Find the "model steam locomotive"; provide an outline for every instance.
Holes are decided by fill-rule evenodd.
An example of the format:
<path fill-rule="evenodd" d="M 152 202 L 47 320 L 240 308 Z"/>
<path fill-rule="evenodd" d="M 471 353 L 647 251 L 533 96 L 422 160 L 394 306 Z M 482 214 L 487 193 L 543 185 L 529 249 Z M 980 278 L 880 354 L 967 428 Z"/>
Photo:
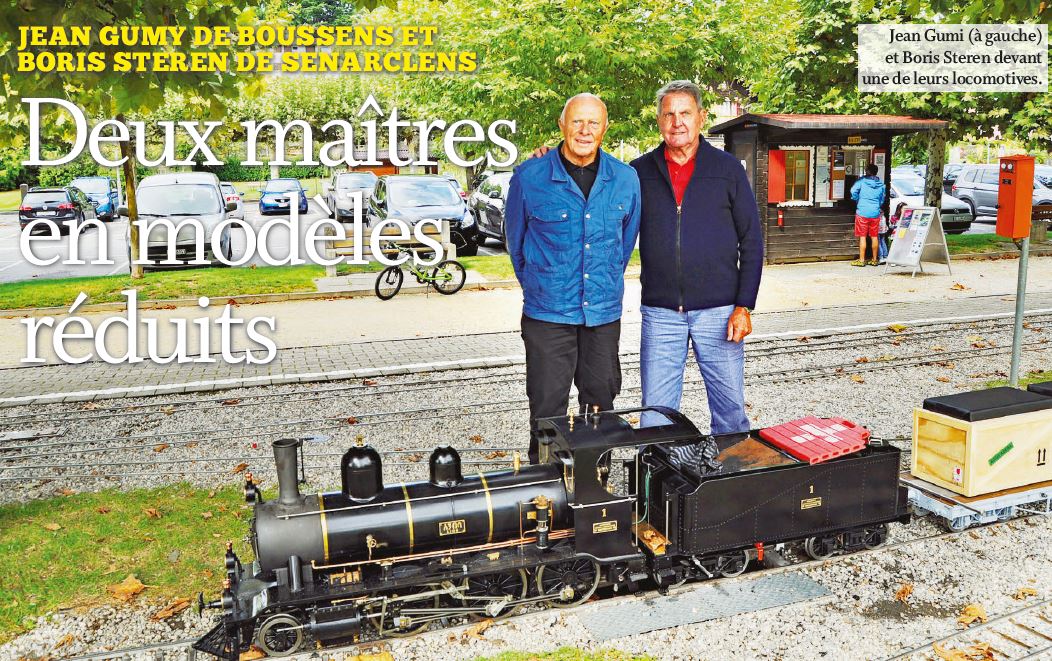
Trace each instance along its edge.
<path fill-rule="evenodd" d="M 255 645 L 271 657 L 291 654 L 311 644 L 326 645 L 356 641 L 365 636 L 401 636 L 420 631 L 435 621 L 459 617 L 504 617 L 531 603 L 565 607 L 588 600 L 600 586 L 627 593 L 649 585 L 662 590 L 687 580 L 740 574 L 772 544 L 797 543 L 814 559 L 879 545 L 886 539 L 888 522 L 908 520 L 906 493 L 898 481 L 900 451 L 892 446 L 871 446 L 821 463 L 801 461 L 763 440 L 758 432 L 706 437 L 680 412 L 652 407 L 539 420 L 540 464 L 465 476 L 458 453 L 450 447 L 436 449 L 429 459 L 429 481 L 385 486 L 379 452 L 369 446 L 351 447 L 341 459 L 342 490 L 313 496 L 298 492 L 298 440 L 286 439 L 273 443 L 279 486 L 278 498 L 265 502 L 250 478 L 245 485 L 246 498 L 256 509 L 250 535 L 256 560 L 246 567 L 228 546 L 222 598 L 200 606 L 222 610 L 222 620 L 193 647 L 228 660 Z M 712 445 L 721 469 L 706 472 L 679 461 L 677 449 L 703 442 Z"/>

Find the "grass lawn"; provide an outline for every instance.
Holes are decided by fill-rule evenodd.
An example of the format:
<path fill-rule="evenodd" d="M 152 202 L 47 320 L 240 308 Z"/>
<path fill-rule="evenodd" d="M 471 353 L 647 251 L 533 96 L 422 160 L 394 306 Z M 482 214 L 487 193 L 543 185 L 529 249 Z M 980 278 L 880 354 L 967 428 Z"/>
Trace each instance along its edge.
<path fill-rule="evenodd" d="M 281 293 L 315 291 L 314 279 L 324 275 L 324 268 L 316 265 L 246 268 L 208 268 L 161 272 L 147 272 L 142 280 L 133 280 L 127 275 L 24 281 L 0 284 L 0 309 L 64 306 L 70 305 L 81 291 L 88 293 L 90 303 L 123 301 L 120 291 L 130 288 L 138 290 L 140 300 L 161 300 L 202 296 L 219 297 L 247 294 Z"/>
<path fill-rule="evenodd" d="M 106 587 L 122 582 L 130 573 L 148 587 L 130 602 L 136 607 L 154 611 L 175 598 L 195 598 L 199 590 L 214 598 L 224 577 L 222 563 L 226 540 L 231 540 L 243 562 L 253 559 L 243 540 L 250 515 L 240 490 L 232 487 L 209 493 L 183 484 L 160 489 L 71 495 L 0 507 L 0 557 L 6 558 L 4 580 L 0 582 L 0 643 L 32 627 L 37 617 L 60 608 L 115 603 Z"/>
<path fill-rule="evenodd" d="M 1021 376 L 1019 380 L 1019 387 L 1024 389 L 1032 383 L 1037 383 L 1047 381 L 1052 381 L 1052 371 L 1044 370 L 1036 370 Z M 986 388 L 1000 387 L 1008 385 L 1008 379 L 998 379 L 986 383 Z"/>
<path fill-rule="evenodd" d="M 973 234 L 947 235 L 947 245 L 951 255 L 973 253 L 985 253 L 1007 251 L 1019 252 L 1013 242 L 998 235 L 991 233 L 989 234 Z M 1035 248 L 1041 244 L 1035 244 Z"/>
<path fill-rule="evenodd" d="M 0 211 L 13 211 L 17 209 L 21 200 L 21 191 L 16 189 L 17 190 L 5 191 L 0 192 Z"/>

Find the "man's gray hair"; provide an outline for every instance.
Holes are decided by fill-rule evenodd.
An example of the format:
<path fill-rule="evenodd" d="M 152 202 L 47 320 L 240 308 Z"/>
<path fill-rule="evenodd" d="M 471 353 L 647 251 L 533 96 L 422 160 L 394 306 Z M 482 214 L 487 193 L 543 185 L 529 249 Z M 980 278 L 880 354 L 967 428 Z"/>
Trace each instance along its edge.
<path fill-rule="evenodd" d="M 702 109 L 701 101 L 702 95 L 699 86 L 689 80 L 674 80 L 659 89 L 656 95 L 656 103 L 657 113 L 660 117 L 663 99 L 670 94 L 679 93 L 690 95 L 695 101 L 699 109 Z"/>
<path fill-rule="evenodd" d="M 559 124 L 565 123 L 565 118 L 566 112 L 570 104 L 575 100 L 585 98 L 593 99 L 599 102 L 606 112 L 606 105 L 601 98 L 594 94 L 586 92 L 580 93 L 569 98 L 565 103 L 562 111 L 559 117 Z M 607 125 L 609 121 L 607 116 Z"/>

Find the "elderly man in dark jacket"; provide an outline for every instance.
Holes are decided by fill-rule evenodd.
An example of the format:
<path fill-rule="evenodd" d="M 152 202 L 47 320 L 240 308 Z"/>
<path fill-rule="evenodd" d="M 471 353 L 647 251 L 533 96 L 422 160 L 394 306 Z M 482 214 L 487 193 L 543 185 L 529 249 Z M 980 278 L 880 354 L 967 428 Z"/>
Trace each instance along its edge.
<path fill-rule="evenodd" d="M 630 163 L 639 175 L 642 198 L 642 213 L 640 234 L 642 301 L 641 379 L 643 404 L 680 408 L 688 343 L 692 346 L 705 383 L 713 434 L 746 431 L 751 427 L 744 406 L 744 339 L 752 330 L 750 312 L 755 305 L 761 277 L 763 257 L 762 232 L 755 197 L 742 166 L 732 154 L 712 147 L 700 135 L 705 116 L 699 88 L 690 81 L 673 81 L 657 92 L 658 124 L 664 143 Z M 643 424 L 656 424 L 652 415 Z"/>

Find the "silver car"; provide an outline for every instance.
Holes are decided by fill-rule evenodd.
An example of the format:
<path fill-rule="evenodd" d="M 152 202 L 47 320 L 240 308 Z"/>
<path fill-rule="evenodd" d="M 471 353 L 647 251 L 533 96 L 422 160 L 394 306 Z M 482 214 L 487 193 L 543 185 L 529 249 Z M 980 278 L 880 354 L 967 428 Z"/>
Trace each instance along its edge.
<path fill-rule="evenodd" d="M 326 205 L 329 210 L 329 217 L 345 222 L 353 221 L 354 207 L 353 194 L 359 190 L 362 195 L 362 201 L 363 215 L 378 178 L 373 172 L 365 171 L 334 174 L 329 181 L 323 184 Z"/>
<path fill-rule="evenodd" d="M 993 216 L 997 214 L 1000 164 L 984 164 L 980 165 L 964 165 L 951 189 L 952 193 L 970 206 L 973 212 L 978 215 Z M 1035 174 L 1033 197 L 1033 205 L 1052 204 L 1052 190 L 1042 183 L 1042 178 L 1052 175 L 1044 166 L 1037 166 Z"/>
<path fill-rule="evenodd" d="M 893 217 L 900 217 L 902 207 L 916 208 L 924 206 L 924 196 L 925 180 L 919 176 L 914 175 L 897 173 L 893 171 L 891 178 L 889 208 Z M 974 219 L 969 206 L 965 203 L 949 194 L 943 193 L 941 199 L 940 219 L 943 227 L 947 234 L 960 234 L 965 232 L 969 229 Z"/>
<path fill-rule="evenodd" d="M 205 250 L 203 258 L 219 266 L 211 245 L 211 236 L 216 227 L 225 221 L 228 213 L 236 210 L 237 203 L 225 201 L 218 178 L 212 173 L 190 172 L 146 176 L 136 187 L 136 202 L 139 219 L 151 222 L 147 254 L 139 257 L 159 262 L 143 268 L 162 269 L 200 266 L 187 263 L 197 258 L 197 238 L 193 220 L 201 224 Z M 219 250 L 229 261 L 233 255 L 229 226 L 223 228 L 219 241 Z M 168 259 L 170 242 L 177 263 L 165 264 L 159 263 Z M 170 241 L 170 229 L 159 220 L 164 220 L 172 224 L 176 234 L 174 240 Z M 128 216 L 127 206 L 118 209 L 121 216 Z M 130 231 L 129 232 L 129 264 L 131 254 Z"/>
<path fill-rule="evenodd" d="M 242 193 L 237 190 L 231 182 L 220 182 L 220 187 L 226 202 L 235 202 L 237 207 L 233 210 L 228 212 L 228 216 L 232 218 L 236 218 L 244 220 L 244 209 L 242 197 Z"/>

